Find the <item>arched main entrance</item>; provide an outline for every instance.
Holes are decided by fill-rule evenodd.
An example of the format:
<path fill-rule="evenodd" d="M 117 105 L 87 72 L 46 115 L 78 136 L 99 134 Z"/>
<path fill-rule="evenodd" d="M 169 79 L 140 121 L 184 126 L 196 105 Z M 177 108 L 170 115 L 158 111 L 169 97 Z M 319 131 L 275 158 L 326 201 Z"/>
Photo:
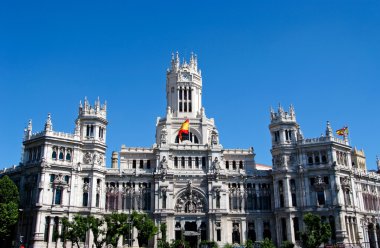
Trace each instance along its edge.
<path fill-rule="evenodd" d="M 206 215 L 207 205 L 207 201 L 203 192 L 199 189 L 195 189 L 192 184 L 192 181 L 190 180 L 185 188 L 181 190 L 178 194 L 176 201 L 175 210 L 176 211 L 175 216 L 176 221 L 175 228 L 175 240 L 185 240 L 189 244 L 191 248 L 195 248 L 199 247 L 201 240 L 207 240 L 207 225 L 206 227 L 207 219 Z"/>

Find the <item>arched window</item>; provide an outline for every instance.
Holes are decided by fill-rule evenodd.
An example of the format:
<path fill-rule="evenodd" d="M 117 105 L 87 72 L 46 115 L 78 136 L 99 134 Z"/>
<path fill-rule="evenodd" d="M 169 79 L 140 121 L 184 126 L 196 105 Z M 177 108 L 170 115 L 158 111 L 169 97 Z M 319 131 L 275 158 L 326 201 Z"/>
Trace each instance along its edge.
<path fill-rule="evenodd" d="M 64 158 L 63 150 L 61 149 L 59 153 L 59 160 L 63 160 Z"/>
<path fill-rule="evenodd" d="M 71 161 L 71 154 L 68 152 L 66 155 L 66 161 Z"/>
<path fill-rule="evenodd" d="M 325 154 L 323 154 L 322 157 L 322 163 L 327 163 L 327 158 Z"/>
<path fill-rule="evenodd" d="M 55 160 L 57 159 L 57 153 L 58 152 L 54 151 L 52 153 L 52 159 Z"/>
<path fill-rule="evenodd" d="M 187 140 L 195 144 L 199 144 L 199 140 L 197 136 L 191 132 L 188 133 L 190 134 L 182 134 L 182 142 L 186 140 Z M 179 143 L 179 137 L 177 134 L 175 141 L 175 143 Z"/>
<path fill-rule="evenodd" d="M 313 158 L 314 157 L 310 156 L 308 158 L 308 164 L 313 164 Z"/>
<path fill-rule="evenodd" d="M 320 160 L 319 155 L 315 155 L 315 163 L 318 164 L 320 163 Z"/>

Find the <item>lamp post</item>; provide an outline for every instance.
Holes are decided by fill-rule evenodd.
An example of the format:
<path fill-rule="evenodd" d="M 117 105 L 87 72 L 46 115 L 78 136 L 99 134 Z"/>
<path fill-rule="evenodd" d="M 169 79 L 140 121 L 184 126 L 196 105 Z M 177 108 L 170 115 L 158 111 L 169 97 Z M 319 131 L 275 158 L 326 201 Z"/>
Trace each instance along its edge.
<path fill-rule="evenodd" d="M 23 209 L 19 209 L 19 213 L 21 214 L 21 221 L 19 227 L 19 234 L 18 232 L 19 241 L 18 239 L 19 246 L 20 248 L 23 243 L 23 240 L 24 236 L 22 236 L 23 222 L 24 213 L 23 215 L 24 210 Z"/>
<path fill-rule="evenodd" d="M 128 243 L 129 247 L 132 247 L 133 239 L 133 220 L 131 216 L 131 212 L 133 196 L 133 189 L 131 181 L 130 180 L 129 196 L 130 200 L 129 211 L 129 218 L 128 222 L 129 226 L 129 241 Z"/>

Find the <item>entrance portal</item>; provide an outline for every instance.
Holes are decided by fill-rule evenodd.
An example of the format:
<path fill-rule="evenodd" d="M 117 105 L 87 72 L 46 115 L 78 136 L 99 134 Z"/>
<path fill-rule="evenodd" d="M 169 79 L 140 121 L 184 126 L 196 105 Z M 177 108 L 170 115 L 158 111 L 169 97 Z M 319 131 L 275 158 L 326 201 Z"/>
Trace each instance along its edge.
<path fill-rule="evenodd" d="M 185 225 L 185 229 L 184 233 L 185 241 L 187 241 L 189 244 L 191 248 L 197 248 L 198 244 L 198 240 L 199 234 L 197 231 L 197 225 L 195 221 L 193 222 L 186 222 Z"/>

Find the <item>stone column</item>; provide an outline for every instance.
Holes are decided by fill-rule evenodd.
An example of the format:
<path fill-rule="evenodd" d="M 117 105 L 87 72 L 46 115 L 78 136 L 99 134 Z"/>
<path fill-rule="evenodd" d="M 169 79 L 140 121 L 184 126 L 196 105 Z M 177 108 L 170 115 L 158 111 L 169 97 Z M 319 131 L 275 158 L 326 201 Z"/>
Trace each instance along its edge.
<path fill-rule="evenodd" d="M 54 217 L 50 216 L 50 221 L 49 225 L 48 238 L 47 247 L 50 248 L 52 247 L 52 241 L 53 233 L 54 221 Z"/>
<path fill-rule="evenodd" d="M 305 177 L 304 180 L 305 191 L 302 196 L 302 197 L 304 200 L 305 207 L 310 205 L 311 201 L 310 200 L 310 189 L 309 178 L 307 177 Z"/>
<path fill-rule="evenodd" d="M 284 197 L 284 206 L 287 208 L 291 206 L 290 202 L 291 198 L 291 197 L 290 193 L 291 194 L 290 190 L 289 179 L 288 177 L 285 177 L 283 181 L 284 189 L 284 193 L 283 191 Z"/>
<path fill-rule="evenodd" d="M 274 191 L 273 189 L 274 195 L 274 208 L 278 208 L 280 207 L 279 198 L 278 180 L 274 180 L 273 185 Z M 259 192 L 258 188 L 256 192 Z M 258 183 L 257 186 L 255 187 L 258 187 Z"/>
<path fill-rule="evenodd" d="M 245 217 L 241 222 L 241 243 L 245 244 L 247 236 L 247 225 Z"/>
<path fill-rule="evenodd" d="M 295 243 L 295 237 L 294 228 L 294 224 L 292 219 L 290 215 L 289 217 L 286 218 L 287 235 L 287 240 L 292 241 L 290 242 Z"/>
<path fill-rule="evenodd" d="M 255 222 L 255 226 L 257 238 L 257 241 L 262 241 L 263 239 L 263 220 L 260 218 L 258 218 Z"/>
<path fill-rule="evenodd" d="M 61 234 L 62 232 L 62 225 L 61 218 L 59 218 L 58 225 L 58 233 Z M 61 241 L 62 241 L 60 237 L 58 236 L 56 244 L 57 244 L 56 247 L 62 247 L 62 245 Z"/>
<path fill-rule="evenodd" d="M 374 248 L 379 248 L 378 243 L 378 239 L 376 231 L 376 223 L 372 224 L 374 225 L 372 230 L 374 239 Z"/>

